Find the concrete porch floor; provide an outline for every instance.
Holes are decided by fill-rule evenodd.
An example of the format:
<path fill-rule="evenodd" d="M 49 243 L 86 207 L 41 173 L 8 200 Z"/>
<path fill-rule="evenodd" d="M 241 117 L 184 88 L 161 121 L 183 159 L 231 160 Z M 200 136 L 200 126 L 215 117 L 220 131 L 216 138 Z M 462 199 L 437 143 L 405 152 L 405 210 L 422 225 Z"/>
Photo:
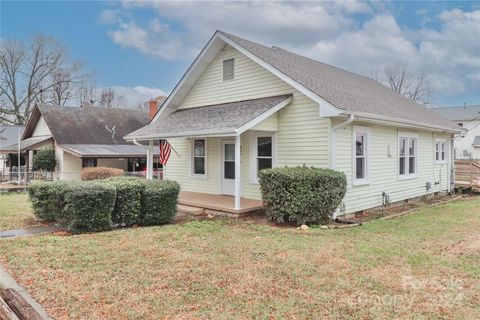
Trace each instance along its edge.
<path fill-rule="evenodd" d="M 181 191 L 179 195 L 178 202 L 181 206 L 182 205 L 197 207 L 218 211 L 238 214 L 250 212 L 258 210 L 263 208 L 262 201 L 253 199 L 241 198 L 241 209 L 238 210 L 234 209 L 234 197 L 226 195 L 218 195 L 185 191 Z"/>

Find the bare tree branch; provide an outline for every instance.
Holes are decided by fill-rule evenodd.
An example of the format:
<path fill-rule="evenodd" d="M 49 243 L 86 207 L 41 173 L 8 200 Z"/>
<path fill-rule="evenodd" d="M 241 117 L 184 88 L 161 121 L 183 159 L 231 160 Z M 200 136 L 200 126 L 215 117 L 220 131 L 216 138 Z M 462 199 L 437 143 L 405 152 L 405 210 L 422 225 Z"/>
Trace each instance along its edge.
<path fill-rule="evenodd" d="M 0 121 L 15 124 L 25 124 L 32 108 L 35 103 L 47 103 L 59 105 L 64 105 L 69 101 L 80 95 L 81 87 L 92 78 L 93 74 L 84 72 L 84 63 L 77 61 L 71 61 L 65 48 L 54 39 L 40 34 L 35 36 L 29 43 L 23 44 L 16 41 L 3 41 L 0 50 Z"/>

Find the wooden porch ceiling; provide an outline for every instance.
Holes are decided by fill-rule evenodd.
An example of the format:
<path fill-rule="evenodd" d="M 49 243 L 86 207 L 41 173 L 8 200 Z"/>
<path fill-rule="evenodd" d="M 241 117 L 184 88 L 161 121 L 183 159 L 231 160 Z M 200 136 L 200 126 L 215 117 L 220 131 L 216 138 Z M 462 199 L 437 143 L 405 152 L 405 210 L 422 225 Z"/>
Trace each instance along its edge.
<path fill-rule="evenodd" d="M 185 191 L 181 191 L 179 195 L 179 204 L 184 205 L 231 213 L 245 213 L 255 211 L 263 208 L 262 201 L 258 200 L 244 198 L 242 197 L 240 201 L 240 209 L 234 209 L 234 196 L 209 194 Z"/>

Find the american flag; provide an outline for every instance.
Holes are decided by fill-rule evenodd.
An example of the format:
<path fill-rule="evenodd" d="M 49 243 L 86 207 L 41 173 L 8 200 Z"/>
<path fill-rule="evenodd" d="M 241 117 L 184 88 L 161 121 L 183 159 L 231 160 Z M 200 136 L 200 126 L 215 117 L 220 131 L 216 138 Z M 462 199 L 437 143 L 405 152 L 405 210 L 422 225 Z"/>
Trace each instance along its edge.
<path fill-rule="evenodd" d="M 171 146 L 168 142 L 167 140 L 161 140 L 160 143 L 159 147 L 160 151 L 159 156 L 159 161 L 162 165 L 166 165 L 167 161 L 168 162 L 171 152 Z"/>

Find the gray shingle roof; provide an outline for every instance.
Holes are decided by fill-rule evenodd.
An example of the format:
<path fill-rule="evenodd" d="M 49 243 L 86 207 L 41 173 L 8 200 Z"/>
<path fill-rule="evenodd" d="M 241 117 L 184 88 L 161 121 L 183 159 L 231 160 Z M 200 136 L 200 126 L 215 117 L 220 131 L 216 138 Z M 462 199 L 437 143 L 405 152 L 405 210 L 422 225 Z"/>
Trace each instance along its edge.
<path fill-rule="evenodd" d="M 228 103 L 178 110 L 128 135 L 126 138 L 137 137 L 147 137 L 153 135 L 166 138 L 170 137 L 196 135 L 195 136 L 219 133 L 233 133 L 237 129 L 283 101 L 292 96 L 290 95 L 277 96 L 236 102 Z"/>
<path fill-rule="evenodd" d="M 131 144 L 123 139 L 125 135 L 146 125 L 149 121 L 147 112 L 140 110 L 94 107 L 66 107 L 39 105 L 38 108 L 53 136 L 56 142 L 61 145 L 70 144 L 110 144 L 114 145 Z M 31 132 L 32 128 L 27 127 L 26 139 Z M 107 128 L 111 130 L 115 125 L 115 134 L 113 135 Z"/>
<path fill-rule="evenodd" d="M 11 150 L 10 147 L 18 142 L 18 138 L 19 130 L 18 128 L 20 128 L 20 137 L 22 136 L 25 129 L 25 127 L 21 126 L 12 126 L 0 125 L 0 151 L 4 151 Z"/>
<path fill-rule="evenodd" d="M 22 140 L 21 141 L 20 145 L 21 151 L 27 150 L 31 147 L 37 145 L 46 141 L 53 138 L 50 134 L 45 136 L 37 136 Z M 18 143 L 5 147 L 5 150 L 16 152 L 18 147 Z"/>
<path fill-rule="evenodd" d="M 223 35 L 286 75 L 339 109 L 355 113 L 365 113 L 432 125 L 461 131 L 461 128 L 434 112 L 420 105 L 401 95 L 372 79 L 313 60 L 277 47 L 268 47 L 227 33 L 219 31 Z"/>
<path fill-rule="evenodd" d="M 64 149 L 78 156 L 83 157 L 126 157 L 145 156 L 146 152 L 146 148 L 135 145 L 114 145 L 110 144 L 106 145 L 78 144 L 67 144 L 60 146 Z M 159 152 L 158 148 L 154 148 L 154 154 L 158 154 Z"/>
<path fill-rule="evenodd" d="M 430 109 L 446 118 L 453 121 L 466 121 L 476 119 L 480 120 L 480 105 L 470 105 L 466 106 L 447 107 L 435 108 Z"/>

